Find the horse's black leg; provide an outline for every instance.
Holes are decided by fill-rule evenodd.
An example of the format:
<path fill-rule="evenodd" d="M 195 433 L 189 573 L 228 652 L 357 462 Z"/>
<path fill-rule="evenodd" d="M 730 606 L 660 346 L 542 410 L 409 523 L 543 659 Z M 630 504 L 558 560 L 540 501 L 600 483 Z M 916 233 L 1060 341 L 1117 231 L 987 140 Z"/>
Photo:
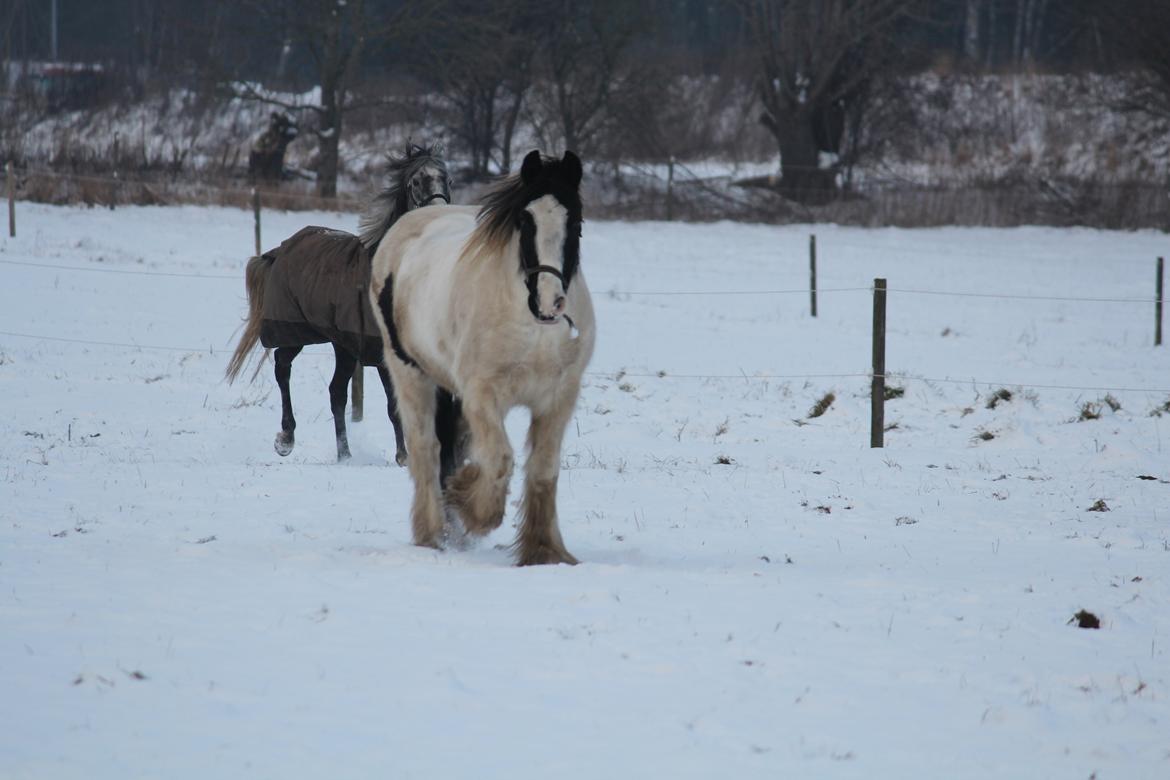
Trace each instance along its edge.
<path fill-rule="evenodd" d="M 275 446 L 276 452 L 282 456 L 286 456 L 292 452 L 295 444 L 295 438 L 294 434 L 296 423 L 292 409 L 289 385 L 292 362 L 301 351 L 303 347 L 280 347 L 275 350 L 275 377 L 281 394 L 282 408 L 282 431 L 276 435 Z"/>
<path fill-rule="evenodd" d="M 395 461 L 400 466 L 405 465 L 407 458 L 402 425 L 399 415 L 396 395 L 387 369 L 379 364 L 377 370 L 387 397 L 388 409 L 388 415 L 394 430 L 396 449 Z"/>
<path fill-rule="evenodd" d="M 338 461 L 344 461 L 351 457 L 347 436 L 345 418 L 348 390 L 357 362 L 357 357 L 334 342 L 335 362 L 335 371 L 329 386 L 330 404 L 334 420 L 338 457 Z"/>
<path fill-rule="evenodd" d="M 440 445 L 440 485 L 445 485 L 447 478 L 463 465 L 464 455 L 464 428 L 461 402 L 441 387 L 437 392 L 435 423 L 436 436 Z"/>

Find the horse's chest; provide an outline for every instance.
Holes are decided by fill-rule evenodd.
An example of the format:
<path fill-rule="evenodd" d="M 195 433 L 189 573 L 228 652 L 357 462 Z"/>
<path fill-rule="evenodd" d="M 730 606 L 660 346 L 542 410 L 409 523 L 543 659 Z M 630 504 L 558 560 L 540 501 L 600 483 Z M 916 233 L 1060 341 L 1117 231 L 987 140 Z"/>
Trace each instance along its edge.
<path fill-rule="evenodd" d="M 513 402 L 533 407 L 543 406 L 552 397 L 559 396 L 564 387 L 579 380 L 574 350 L 567 333 L 554 332 L 553 326 L 537 326 L 540 330 L 523 329 L 504 339 L 495 338 L 490 345 L 477 339 L 465 353 L 462 369 L 481 376 L 487 362 L 492 364 L 488 373 L 494 377 L 491 383 L 504 396 L 510 397 Z"/>

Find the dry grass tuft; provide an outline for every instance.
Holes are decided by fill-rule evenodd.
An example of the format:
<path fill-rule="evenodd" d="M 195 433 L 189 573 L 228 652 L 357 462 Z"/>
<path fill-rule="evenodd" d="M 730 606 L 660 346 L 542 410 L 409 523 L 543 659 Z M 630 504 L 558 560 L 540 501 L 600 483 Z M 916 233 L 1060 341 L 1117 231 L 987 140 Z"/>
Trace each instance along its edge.
<path fill-rule="evenodd" d="M 1013 393 L 1005 388 L 1000 388 L 993 393 L 986 403 L 986 408 L 993 410 L 1002 402 L 1010 402 L 1013 398 Z"/>
<path fill-rule="evenodd" d="M 808 417 L 809 419 L 821 417 L 831 406 L 836 401 L 836 395 L 832 392 L 828 392 L 811 408 Z"/>

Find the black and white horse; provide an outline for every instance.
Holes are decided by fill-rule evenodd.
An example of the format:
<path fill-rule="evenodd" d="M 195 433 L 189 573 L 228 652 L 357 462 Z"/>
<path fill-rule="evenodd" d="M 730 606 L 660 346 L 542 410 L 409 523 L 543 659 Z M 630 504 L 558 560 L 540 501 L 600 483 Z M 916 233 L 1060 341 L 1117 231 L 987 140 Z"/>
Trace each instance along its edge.
<path fill-rule="evenodd" d="M 360 236 L 328 228 L 306 227 L 278 247 L 248 261 L 245 277 L 250 310 L 244 331 L 225 373 L 230 382 L 238 376 L 256 345 L 275 350 L 275 374 L 282 398 L 282 426 L 275 440 L 276 452 L 285 457 L 295 448 L 295 425 L 289 387 L 292 363 L 305 345 L 331 342 L 335 355 L 335 369 L 329 388 L 339 461 L 350 458 L 345 419 L 349 383 L 358 365 L 376 367 L 388 399 L 388 412 L 396 434 L 396 462 L 405 464 L 406 452 L 393 385 L 383 362 L 383 347 L 367 294 L 371 258 L 385 234 L 405 213 L 425 206 L 450 203 L 450 180 L 439 148 L 408 144 L 404 155 L 388 158 L 389 186 L 374 198 L 360 221 Z"/>
<path fill-rule="evenodd" d="M 518 564 L 576 563 L 563 542 L 555 511 L 563 433 L 574 411 L 584 371 L 592 355 L 596 332 L 590 294 L 578 263 L 583 208 L 578 191 L 583 172 L 580 160 L 570 151 L 557 160 L 534 151 L 525 157 L 519 174 L 506 179 L 486 196 L 482 206 L 419 210 L 403 216 L 384 237 L 374 258 L 369 294 L 384 344 L 385 360 L 396 389 L 410 457 L 408 464 L 415 488 L 411 516 L 414 543 L 438 547 L 443 540 L 445 508 L 453 509 L 470 533 L 483 535 L 502 524 L 514 455 L 503 426 L 506 412 L 517 405 L 531 409 L 521 527 L 515 545 Z M 435 431 L 436 402 L 442 389 L 459 399 L 470 436 L 467 460 L 444 482 L 441 475 L 441 442 Z"/>

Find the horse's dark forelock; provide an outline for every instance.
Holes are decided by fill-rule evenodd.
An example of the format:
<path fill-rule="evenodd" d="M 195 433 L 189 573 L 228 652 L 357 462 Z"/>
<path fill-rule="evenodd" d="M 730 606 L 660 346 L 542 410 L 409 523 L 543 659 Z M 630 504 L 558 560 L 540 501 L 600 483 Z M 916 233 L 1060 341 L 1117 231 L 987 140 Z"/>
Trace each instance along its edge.
<path fill-rule="evenodd" d="M 478 217 L 477 237 L 482 243 L 502 247 L 510 240 L 514 232 L 520 230 L 527 214 L 527 205 L 545 195 L 552 195 L 567 211 L 563 266 L 566 289 L 579 267 L 579 243 L 582 220 L 582 205 L 578 184 L 567 170 L 564 162 L 554 157 L 542 157 L 541 173 L 530 183 L 525 183 L 519 174 L 509 175 L 484 196 Z M 521 246 L 521 270 L 526 262 L 525 253 L 535 253 L 534 247 Z"/>
<path fill-rule="evenodd" d="M 436 167 L 446 175 L 447 167 L 438 144 L 423 146 L 409 144 L 403 155 L 387 154 L 386 175 L 390 182 L 386 189 L 374 197 L 360 219 L 359 226 L 360 240 L 371 254 L 375 251 L 382 237 L 409 208 L 408 195 L 408 183 L 412 176 L 422 168 L 429 165 Z"/>

